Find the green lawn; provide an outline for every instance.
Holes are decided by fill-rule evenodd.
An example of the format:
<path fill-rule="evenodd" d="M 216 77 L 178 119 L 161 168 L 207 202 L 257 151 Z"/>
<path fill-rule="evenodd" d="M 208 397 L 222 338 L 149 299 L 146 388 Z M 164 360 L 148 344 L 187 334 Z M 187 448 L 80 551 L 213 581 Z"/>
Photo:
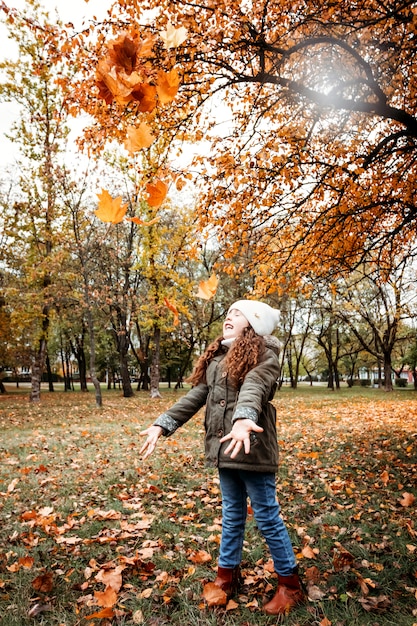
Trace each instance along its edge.
<path fill-rule="evenodd" d="M 119 390 L 103 391 L 104 409 L 95 409 L 93 392 L 44 392 L 40 405 L 29 405 L 27 391 L 8 387 L 9 393 L 0 397 L 0 624 L 6 626 L 37 624 L 74 626 L 83 624 L 210 625 L 258 626 L 284 623 L 293 626 L 412 626 L 417 624 L 417 394 L 411 389 L 400 389 L 389 395 L 379 389 L 345 388 L 335 394 L 320 386 L 301 386 L 296 391 L 285 386 L 276 396 L 281 462 L 276 488 L 310 598 L 307 604 L 283 618 L 266 617 L 260 607 L 276 586 L 267 550 L 256 529 L 253 519 L 249 519 L 243 560 L 244 585 L 230 606 L 214 609 L 207 607 L 202 596 L 204 584 L 214 578 L 221 526 L 221 503 L 216 472 L 205 469 L 202 455 L 203 427 L 201 414 L 171 438 L 162 440 L 154 456 L 142 463 L 138 453 L 142 443 L 138 433 L 182 393 L 164 389 L 160 400 L 152 401 L 144 391 L 126 400 Z"/>

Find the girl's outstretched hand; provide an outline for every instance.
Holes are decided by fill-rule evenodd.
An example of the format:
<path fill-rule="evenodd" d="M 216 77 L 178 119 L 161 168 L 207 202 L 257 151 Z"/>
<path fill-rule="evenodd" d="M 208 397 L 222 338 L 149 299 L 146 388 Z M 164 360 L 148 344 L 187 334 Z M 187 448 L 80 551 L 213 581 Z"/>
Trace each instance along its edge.
<path fill-rule="evenodd" d="M 156 445 L 159 438 L 163 433 L 163 429 L 159 426 L 152 425 L 145 430 L 138 433 L 142 436 L 147 436 L 147 438 L 139 453 L 141 456 L 143 453 L 143 461 L 155 450 Z"/>
<path fill-rule="evenodd" d="M 257 432 L 263 432 L 263 428 L 257 425 L 256 423 L 249 419 L 237 419 L 234 423 L 231 432 L 227 435 L 220 439 L 220 443 L 230 440 L 230 443 L 223 453 L 230 454 L 230 458 L 235 458 L 240 451 L 243 445 L 246 454 L 250 453 L 250 435 L 252 431 Z"/>

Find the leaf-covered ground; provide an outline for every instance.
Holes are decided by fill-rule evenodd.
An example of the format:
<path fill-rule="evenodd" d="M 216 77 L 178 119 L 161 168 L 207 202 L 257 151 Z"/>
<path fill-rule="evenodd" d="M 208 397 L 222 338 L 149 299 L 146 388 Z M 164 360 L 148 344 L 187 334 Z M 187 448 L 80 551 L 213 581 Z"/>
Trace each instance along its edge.
<path fill-rule="evenodd" d="M 214 578 L 221 528 L 221 503 L 216 472 L 205 469 L 202 454 L 203 427 L 201 414 L 170 439 L 163 439 L 153 457 L 142 463 L 138 453 L 143 442 L 138 433 L 177 398 L 179 392 L 165 391 L 161 400 L 153 401 L 143 392 L 126 400 L 118 390 L 104 393 L 104 409 L 95 410 L 93 394 L 44 392 L 40 406 L 28 404 L 27 395 L 13 391 L 0 398 L 0 625 L 7 626 L 34 624 L 73 626 L 84 624 L 108 624 L 261 626 L 284 623 L 294 626 L 412 626 L 417 624 L 417 395 L 410 389 L 387 394 L 379 390 L 356 388 L 335 393 L 316 387 L 296 390 L 284 389 L 276 395 L 281 459 L 277 488 L 283 514 L 292 537 L 301 572 L 309 592 L 309 601 L 286 617 L 268 617 L 262 613 L 262 604 L 273 592 L 276 582 L 267 550 L 251 517 L 248 524 L 243 563 L 244 584 L 239 594 L 224 607 L 210 608 L 204 596 L 205 585 Z"/>

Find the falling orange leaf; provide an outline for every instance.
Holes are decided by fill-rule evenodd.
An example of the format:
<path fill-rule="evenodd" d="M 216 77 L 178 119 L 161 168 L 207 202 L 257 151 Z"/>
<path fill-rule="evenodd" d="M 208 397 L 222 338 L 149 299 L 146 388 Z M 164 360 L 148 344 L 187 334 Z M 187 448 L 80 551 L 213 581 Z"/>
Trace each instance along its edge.
<path fill-rule="evenodd" d="M 143 112 L 152 112 L 156 106 L 157 100 L 157 91 L 155 86 L 144 83 L 139 85 L 132 91 L 132 98 L 138 102 L 138 111 Z"/>
<path fill-rule="evenodd" d="M 218 278 L 213 273 L 208 280 L 200 282 L 198 290 L 197 297 L 208 300 L 212 298 L 215 294 L 217 290 L 218 282 Z"/>
<path fill-rule="evenodd" d="M 171 311 L 173 312 L 174 316 L 174 326 L 177 326 L 179 323 L 179 314 L 175 304 L 171 303 L 167 298 L 164 298 L 164 302 L 166 307 Z"/>
<path fill-rule="evenodd" d="M 114 100 L 123 105 L 135 100 L 139 102 L 138 110 L 142 112 L 152 111 L 155 106 L 156 88 L 143 82 L 147 75 L 146 61 L 141 60 L 152 55 L 152 50 L 155 40 L 152 36 L 142 41 L 140 32 L 130 28 L 129 32 L 122 32 L 119 37 L 109 43 L 107 55 L 98 61 L 96 73 L 97 77 L 96 83 L 101 97 L 109 104 Z"/>
<path fill-rule="evenodd" d="M 207 583 L 203 589 L 203 597 L 209 606 L 218 606 L 227 604 L 227 594 L 218 586 L 213 583 Z"/>
<path fill-rule="evenodd" d="M 157 90 L 159 99 L 162 104 L 167 104 L 171 102 L 175 97 L 178 91 L 180 80 L 176 69 L 174 68 L 169 72 L 167 73 L 162 70 L 158 71 Z"/>
<path fill-rule="evenodd" d="M 145 221 L 135 216 L 136 217 L 126 218 L 129 221 L 131 221 L 138 225 L 145 226 L 150 226 L 160 221 L 161 218 L 162 217 L 158 216 L 148 221 Z"/>
<path fill-rule="evenodd" d="M 155 136 L 151 132 L 149 126 L 145 122 L 141 122 L 138 127 L 130 126 L 128 127 L 127 132 L 128 136 L 124 143 L 125 149 L 132 155 L 136 152 L 144 148 L 148 148 L 155 141 Z"/>
<path fill-rule="evenodd" d="M 146 190 L 149 195 L 147 201 L 149 205 L 155 208 L 159 208 L 162 204 L 166 197 L 168 188 L 167 184 L 160 180 L 156 180 L 155 182 L 147 183 Z"/>
<path fill-rule="evenodd" d="M 123 219 L 127 210 L 127 204 L 122 204 L 122 197 L 120 196 L 113 199 L 107 190 L 103 189 L 101 194 L 97 194 L 99 201 L 98 209 L 95 211 L 95 215 L 103 222 L 109 222 L 115 224 L 120 223 Z"/>

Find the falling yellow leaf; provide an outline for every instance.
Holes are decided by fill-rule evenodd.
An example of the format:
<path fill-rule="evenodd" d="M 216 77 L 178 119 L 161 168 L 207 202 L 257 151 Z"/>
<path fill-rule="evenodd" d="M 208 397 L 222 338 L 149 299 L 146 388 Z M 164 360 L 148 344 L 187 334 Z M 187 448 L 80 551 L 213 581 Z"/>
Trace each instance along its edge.
<path fill-rule="evenodd" d="M 127 130 L 128 136 L 124 143 L 124 146 L 128 152 L 132 155 L 136 152 L 144 148 L 148 148 L 155 141 L 155 136 L 151 132 L 149 127 L 144 121 L 137 127 L 129 126 Z"/>
<path fill-rule="evenodd" d="M 95 211 L 95 215 L 103 222 L 109 222 L 115 224 L 120 223 L 123 219 L 127 210 L 127 204 L 122 204 L 122 197 L 120 196 L 113 199 L 107 190 L 103 189 L 101 194 L 97 194 L 99 201 L 98 209 Z"/>
<path fill-rule="evenodd" d="M 215 294 L 217 290 L 218 282 L 218 278 L 213 273 L 208 280 L 200 282 L 198 290 L 197 297 L 208 300 L 212 298 Z"/>
<path fill-rule="evenodd" d="M 186 40 L 188 32 L 186 28 L 184 27 L 175 28 L 171 23 L 168 23 L 166 30 L 160 32 L 160 37 L 164 43 L 164 47 L 167 49 L 175 48 L 179 46 Z"/>
<path fill-rule="evenodd" d="M 170 72 L 167 73 L 162 70 L 158 71 L 157 90 L 159 99 L 162 104 L 167 104 L 171 102 L 175 97 L 178 91 L 180 80 L 177 72 L 174 67 Z"/>

